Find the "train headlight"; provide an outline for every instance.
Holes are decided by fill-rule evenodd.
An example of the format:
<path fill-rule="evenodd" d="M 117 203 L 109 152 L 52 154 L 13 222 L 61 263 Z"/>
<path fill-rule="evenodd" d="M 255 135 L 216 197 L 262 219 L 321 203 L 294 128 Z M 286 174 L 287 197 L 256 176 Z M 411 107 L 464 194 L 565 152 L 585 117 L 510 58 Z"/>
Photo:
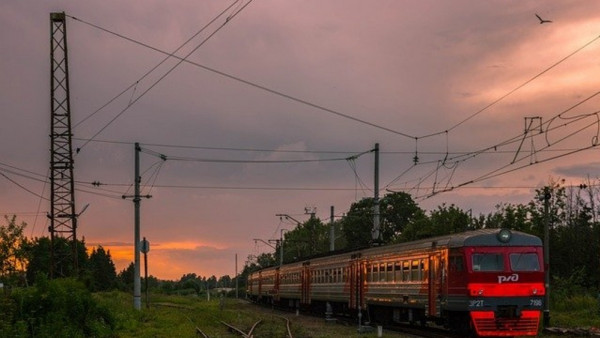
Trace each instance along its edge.
<path fill-rule="evenodd" d="M 503 229 L 498 232 L 497 237 L 498 240 L 503 243 L 507 243 L 511 240 L 512 234 L 510 230 L 507 229 Z"/>
<path fill-rule="evenodd" d="M 537 288 L 535 288 L 532 290 L 532 294 L 534 295 L 537 295 L 538 291 Z"/>
<path fill-rule="evenodd" d="M 484 291 L 485 290 L 481 289 L 478 291 L 478 295 L 481 296 L 483 295 Z"/>

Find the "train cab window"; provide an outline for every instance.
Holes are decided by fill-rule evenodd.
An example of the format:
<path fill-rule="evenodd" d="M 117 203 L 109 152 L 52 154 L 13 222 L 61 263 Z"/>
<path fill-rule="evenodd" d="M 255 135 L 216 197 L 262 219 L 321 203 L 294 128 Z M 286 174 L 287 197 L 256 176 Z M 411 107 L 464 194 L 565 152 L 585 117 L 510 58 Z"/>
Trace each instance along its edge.
<path fill-rule="evenodd" d="M 504 271 L 504 264 L 503 255 L 500 253 L 480 253 L 472 255 L 472 261 L 473 271 Z"/>
<path fill-rule="evenodd" d="M 512 271 L 540 271 L 540 266 L 538 257 L 537 253 L 511 253 L 509 256 L 511 268 Z"/>

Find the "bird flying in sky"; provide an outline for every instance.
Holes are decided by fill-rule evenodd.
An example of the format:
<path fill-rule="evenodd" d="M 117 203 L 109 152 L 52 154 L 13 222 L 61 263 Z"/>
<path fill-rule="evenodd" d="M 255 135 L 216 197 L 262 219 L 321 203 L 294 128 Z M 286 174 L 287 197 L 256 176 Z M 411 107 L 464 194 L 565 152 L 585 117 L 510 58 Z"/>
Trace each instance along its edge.
<path fill-rule="evenodd" d="M 550 20 L 545 20 L 541 18 L 538 14 L 535 14 L 535 16 L 539 19 L 540 23 L 541 24 L 548 23 L 552 23 L 552 21 Z"/>

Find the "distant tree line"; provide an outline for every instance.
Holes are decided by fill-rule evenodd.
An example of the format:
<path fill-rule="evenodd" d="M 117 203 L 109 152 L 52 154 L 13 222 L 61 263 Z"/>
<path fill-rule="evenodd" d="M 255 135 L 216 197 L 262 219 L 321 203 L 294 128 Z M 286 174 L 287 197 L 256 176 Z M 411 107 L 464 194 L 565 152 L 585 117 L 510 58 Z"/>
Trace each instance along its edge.
<path fill-rule="evenodd" d="M 42 237 L 29 239 L 24 236 L 25 223 L 17 223 L 15 216 L 9 218 L 5 216 L 6 224 L 0 225 L 0 281 L 5 287 L 24 286 L 33 285 L 40 278 L 48 279 L 50 275 L 51 261 L 51 241 L 49 237 Z M 73 261 L 55 260 L 56 271 L 60 271 L 61 275 L 77 277 L 87 286 L 90 291 L 103 291 L 115 289 L 119 286 L 116 271 L 110 253 L 101 246 L 93 248 L 89 255 L 85 245 L 85 240 L 76 240 L 78 271 L 74 272 Z M 68 256 L 72 249 L 72 243 L 65 238 L 57 237 L 54 244 L 56 256 Z"/>

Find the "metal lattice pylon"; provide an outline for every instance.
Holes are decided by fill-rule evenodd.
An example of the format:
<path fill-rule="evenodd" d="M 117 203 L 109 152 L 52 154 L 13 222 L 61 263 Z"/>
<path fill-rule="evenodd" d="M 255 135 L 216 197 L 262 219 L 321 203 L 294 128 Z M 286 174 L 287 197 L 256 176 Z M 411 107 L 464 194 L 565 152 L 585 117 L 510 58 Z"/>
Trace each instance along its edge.
<path fill-rule="evenodd" d="M 77 224 L 75 209 L 71 123 L 67 47 L 67 38 L 65 13 L 50 13 L 51 36 L 50 40 L 51 52 L 51 150 L 50 171 L 51 193 L 51 210 L 49 216 L 51 222 L 49 229 L 52 244 L 50 273 L 52 277 L 60 277 L 76 274 L 78 269 L 76 232 Z M 70 247 L 65 247 L 65 243 L 70 243 Z M 59 238 L 67 239 L 61 241 Z"/>

